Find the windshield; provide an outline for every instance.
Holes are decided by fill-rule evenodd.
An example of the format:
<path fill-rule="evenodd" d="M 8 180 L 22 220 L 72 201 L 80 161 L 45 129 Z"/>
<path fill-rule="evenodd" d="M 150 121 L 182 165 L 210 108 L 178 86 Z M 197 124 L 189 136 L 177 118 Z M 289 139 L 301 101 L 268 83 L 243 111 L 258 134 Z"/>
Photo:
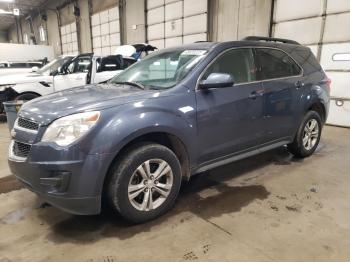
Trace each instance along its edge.
<path fill-rule="evenodd" d="M 180 82 L 198 63 L 206 54 L 208 50 L 185 50 L 181 50 L 163 51 L 159 53 L 158 52 L 151 55 L 136 63 L 112 79 L 111 83 L 134 82 L 147 88 L 156 89 L 166 89 L 174 86 Z"/>
<path fill-rule="evenodd" d="M 42 74 L 46 72 L 48 72 L 51 76 L 51 72 L 52 73 L 58 70 L 58 68 L 62 66 L 63 64 L 72 59 L 72 57 L 58 57 L 40 69 L 36 71 L 38 72 L 36 73 Z"/>

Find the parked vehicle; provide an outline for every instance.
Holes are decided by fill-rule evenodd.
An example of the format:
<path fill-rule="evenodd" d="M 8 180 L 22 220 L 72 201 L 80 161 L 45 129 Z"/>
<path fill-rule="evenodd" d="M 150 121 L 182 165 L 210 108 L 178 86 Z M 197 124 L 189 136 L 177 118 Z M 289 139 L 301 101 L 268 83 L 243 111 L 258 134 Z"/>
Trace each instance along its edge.
<path fill-rule="evenodd" d="M 29 100 L 37 97 L 44 94 L 51 92 L 50 88 L 52 85 L 53 77 L 58 74 L 58 69 L 64 64 L 72 60 L 75 56 L 61 56 L 39 69 L 37 68 L 31 68 L 31 72 L 24 73 L 20 73 L 9 75 L 5 75 L 0 77 L 0 114 L 4 113 L 3 112 L 3 106 L 2 102 L 14 100 Z"/>
<path fill-rule="evenodd" d="M 44 61 L 39 61 L 19 62 L 14 62 L 0 61 L 0 77 L 2 76 L 13 75 L 11 74 L 25 73 L 32 72 L 33 68 L 39 69 L 40 68 L 45 65 L 43 62 Z"/>
<path fill-rule="evenodd" d="M 291 40 L 251 37 L 241 41 L 218 43 L 201 42 L 174 48 L 164 49 L 149 56 L 125 70 L 105 84 L 90 85 L 56 93 L 30 101 L 23 106 L 16 121 L 9 150 L 9 163 L 12 173 L 29 188 L 51 204 L 74 214 L 96 214 L 100 212 L 102 199 L 108 200 L 112 207 L 125 218 L 134 222 L 143 222 L 161 216 L 173 206 L 178 195 L 182 179 L 189 179 L 191 175 L 284 145 L 297 157 L 308 157 L 315 151 L 320 139 L 322 128 L 328 115 L 330 82 L 309 48 L 302 46 Z"/>
<path fill-rule="evenodd" d="M 144 43 L 140 43 L 142 44 L 125 45 L 119 46 L 115 51 L 115 55 L 121 55 L 124 57 L 129 57 L 139 60 L 143 58 L 152 52 L 157 50 L 157 47 Z"/>
<path fill-rule="evenodd" d="M 35 72 L 21 75 L 13 75 L 0 77 L 0 114 L 3 110 L 2 102 L 14 100 L 23 100 L 27 101 L 35 98 L 55 92 L 91 83 L 99 83 L 107 81 L 130 65 L 137 61 L 132 58 L 124 58 L 119 55 L 113 55 L 104 57 L 98 56 L 94 56 L 93 53 L 89 53 L 76 56 L 61 56 Z"/>

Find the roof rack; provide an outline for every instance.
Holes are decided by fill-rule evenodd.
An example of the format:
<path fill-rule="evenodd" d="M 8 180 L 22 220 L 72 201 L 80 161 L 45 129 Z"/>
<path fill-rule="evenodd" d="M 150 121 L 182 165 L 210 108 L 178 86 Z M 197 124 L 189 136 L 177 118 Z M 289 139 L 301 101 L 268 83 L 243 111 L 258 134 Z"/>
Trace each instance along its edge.
<path fill-rule="evenodd" d="M 202 40 L 198 40 L 200 41 L 196 41 L 193 43 L 208 43 L 209 41 L 209 43 L 213 41 Z"/>
<path fill-rule="evenodd" d="M 248 36 L 244 38 L 241 40 L 246 41 L 258 41 L 275 42 L 279 42 L 283 43 L 290 44 L 300 45 L 300 43 L 296 42 L 297 41 L 287 39 L 279 38 L 266 37 L 256 36 Z"/>

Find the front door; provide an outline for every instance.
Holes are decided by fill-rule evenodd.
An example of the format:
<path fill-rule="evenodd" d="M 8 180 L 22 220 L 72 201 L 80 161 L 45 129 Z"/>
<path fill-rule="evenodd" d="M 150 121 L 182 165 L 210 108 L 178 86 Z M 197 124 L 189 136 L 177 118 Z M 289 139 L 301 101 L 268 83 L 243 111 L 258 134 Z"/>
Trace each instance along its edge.
<path fill-rule="evenodd" d="M 257 79 L 262 81 L 264 92 L 263 101 L 264 99 L 264 122 L 265 134 L 261 142 L 263 143 L 276 142 L 279 140 L 285 140 L 289 137 L 294 135 L 299 122 L 300 111 L 304 109 L 300 105 L 302 90 L 304 86 L 301 68 L 288 54 L 280 50 L 265 48 L 256 48 L 255 51 L 258 68 L 257 75 Z"/>
<path fill-rule="evenodd" d="M 235 83 L 232 87 L 205 89 L 207 90 L 196 89 L 197 108 L 197 121 L 199 141 L 199 164 L 218 158 L 242 152 L 257 147 L 261 138 L 263 129 L 262 125 L 263 117 L 263 98 L 261 83 L 256 82 L 256 69 L 252 49 L 248 48 L 232 49 L 227 51 L 222 54 L 208 67 L 200 80 L 206 79 L 210 73 L 226 73 L 231 74 L 234 78 Z"/>
<path fill-rule="evenodd" d="M 87 82 L 87 76 L 91 66 L 92 58 L 92 54 L 83 54 L 76 57 L 71 61 L 67 64 L 63 65 L 61 69 L 61 73 L 55 76 L 54 77 L 54 87 L 55 91 L 59 91 L 70 88 L 85 85 Z"/>

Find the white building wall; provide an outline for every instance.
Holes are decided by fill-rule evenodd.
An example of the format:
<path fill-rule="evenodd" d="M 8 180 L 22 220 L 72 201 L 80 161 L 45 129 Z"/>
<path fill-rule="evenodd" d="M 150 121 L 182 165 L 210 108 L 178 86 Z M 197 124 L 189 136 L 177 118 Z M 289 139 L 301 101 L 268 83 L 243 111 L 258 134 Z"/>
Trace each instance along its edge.
<path fill-rule="evenodd" d="M 207 0 L 147 0 L 147 26 L 147 41 L 151 44 L 160 48 L 175 46 L 198 41 L 206 41 L 208 37 L 208 30 L 207 13 L 208 9 L 207 4 Z"/>
<path fill-rule="evenodd" d="M 291 2 L 290 0 L 275 0 L 274 27 L 274 37 L 289 38 L 309 47 L 319 60 L 326 73 L 332 79 L 330 112 L 327 123 L 331 124 L 350 127 L 350 81 L 350 32 L 349 28 L 350 24 L 350 0 L 295 0 Z M 346 55 L 348 57 L 343 59 Z"/>
<path fill-rule="evenodd" d="M 96 13 L 91 16 L 91 28 L 93 52 L 98 55 L 111 55 L 121 43 L 120 22 L 119 7 L 115 5 L 115 7 Z"/>
<path fill-rule="evenodd" d="M 210 18 L 211 40 L 216 41 L 226 41 L 239 40 L 247 36 L 268 36 L 270 20 L 271 4 L 271 0 L 210 0 Z"/>

